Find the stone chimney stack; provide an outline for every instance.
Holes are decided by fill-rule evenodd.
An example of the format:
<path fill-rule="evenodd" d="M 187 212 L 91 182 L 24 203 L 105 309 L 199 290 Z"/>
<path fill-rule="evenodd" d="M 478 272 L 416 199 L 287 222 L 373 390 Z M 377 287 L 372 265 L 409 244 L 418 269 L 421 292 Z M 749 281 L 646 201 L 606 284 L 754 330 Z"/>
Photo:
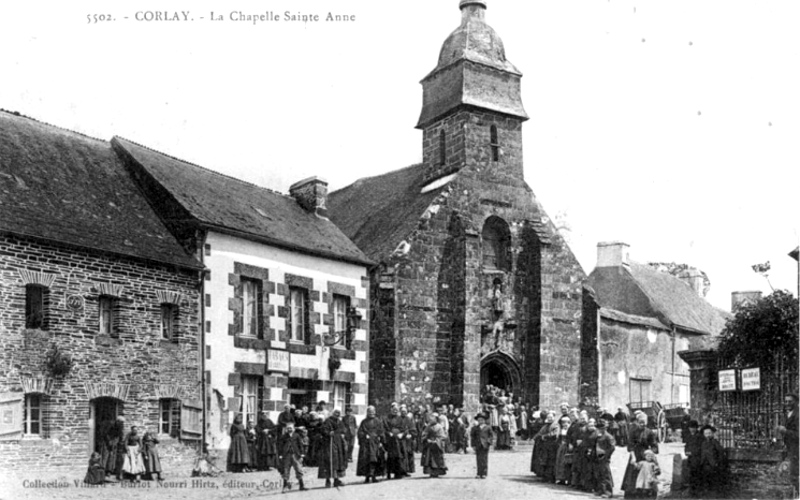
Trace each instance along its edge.
<path fill-rule="evenodd" d="M 762 291 L 734 291 L 731 295 L 731 312 L 735 313 L 738 308 L 744 305 L 754 303 L 761 299 L 762 295 Z"/>
<path fill-rule="evenodd" d="M 697 268 L 689 268 L 679 274 L 678 278 L 685 282 L 699 297 L 703 298 L 705 297 L 704 288 L 704 281 L 702 273 Z"/>
<path fill-rule="evenodd" d="M 297 182 L 290 186 L 289 191 L 290 195 L 307 211 L 316 213 L 316 215 L 323 217 L 327 217 L 326 201 L 328 189 L 328 185 L 327 181 L 315 176 Z"/>
<path fill-rule="evenodd" d="M 597 244 L 597 262 L 596 267 L 615 267 L 629 264 L 628 255 L 629 244 L 622 242 L 601 242 Z"/>

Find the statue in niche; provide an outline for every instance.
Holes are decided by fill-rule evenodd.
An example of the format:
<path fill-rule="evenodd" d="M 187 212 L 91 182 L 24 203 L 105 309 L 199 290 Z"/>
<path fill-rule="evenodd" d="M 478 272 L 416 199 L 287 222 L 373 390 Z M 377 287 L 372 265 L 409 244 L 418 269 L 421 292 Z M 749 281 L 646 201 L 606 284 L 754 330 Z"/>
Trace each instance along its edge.
<path fill-rule="evenodd" d="M 501 278 L 495 278 L 493 282 L 492 295 L 492 310 L 494 323 L 492 329 L 492 334 L 494 338 L 494 349 L 498 349 L 499 345 L 500 337 L 505 328 L 505 322 L 504 318 L 505 308 L 505 304 L 503 290 L 503 284 Z"/>

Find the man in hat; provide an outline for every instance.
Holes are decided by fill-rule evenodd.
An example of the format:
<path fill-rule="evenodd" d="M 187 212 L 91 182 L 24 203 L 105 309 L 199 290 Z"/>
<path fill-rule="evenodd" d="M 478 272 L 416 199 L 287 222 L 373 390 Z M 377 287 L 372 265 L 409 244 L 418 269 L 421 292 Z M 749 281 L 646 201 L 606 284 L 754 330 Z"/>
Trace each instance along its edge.
<path fill-rule="evenodd" d="M 592 458 L 592 471 L 593 475 L 591 483 L 594 485 L 595 491 L 601 498 L 610 498 L 613 493 L 613 479 L 610 467 L 610 460 L 616 445 L 614 437 L 607 430 L 609 420 L 613 421 L 613 417 L 609 414 L 604 414 L 602 418 L 597 422 L 596 429 L 596 439 L 594 449 L 590 451 Z"/>
<path fill-rule="evenodd" d="M 322 437 L 319 453 L 319 460 L 318 479 L 326 479 L 325 484 L 326 488 L 331 487 L 331 479 L 333 479 L 333 486 L 338 488 L 344 485 L 340 479 L 344 477 L 347 466 L 346 450 L 347 446 L 346 439 L 346 428 L 341 419 L 341 413 L 339 409 L 335 409 L 330 416 L 325 420 L 320 429 L 320 433 Z"/>
<path fill-rule="evenodd" d="M 357 429 L 357 422 L 350 405 L 345 406 L 345 415 L 342 419 L 347 431 L 346 435 L 347 443 L 347 462 L 353 462 L 352 457 Z"/>
<path fill-rule="evenodd" d="M 800 445 L 798 431 L 798 393 L 795 392 L 785 398 L 785 408 L 787 412 L 787 422 L 785 426 L 779 426 L 778 430 L 783 436 L 784 443 L 787 449 L 790 462 L 790 475 L 795 492 L 799 491 L 798 480 L 800 473 L 798 470 L 798 449 Z"/>
<path fill-rule="evenodd" d="M 684 452 L 687 457 L 687 466 L 686 483 L 691 491 L 696 489 L 699 478 L 699 467 L 701 455 L 701 447 L 703 440 L 703 435 L 699 433 L 699 425 L 697 420 L 689 420 L 687 427 L 687 432 L 683 440 L 685 445 Z"/>
<path fill-rule="evenodd" d="M 494 438 L 494 434 L 492 430 L 491 426 L 487 425 L 487 416 L 483 413 L 478 413 L 475 418 L 478 424 L 472 427 L 470 435 L 470 441 L 476 454 L 477 466 L 477 478 L 485 479 L 488 474 L 488 455 L 491 444 Z"/>
<path fill-rule="evenodd" d="M 384 448 L 383 444 L 386 432 L 383 420 L 376 417 L 376 411 L 374 406 L 367 407 L 367 416 L 361 423 L 358 430 L 359 450 L 356 472 L 357 476 L 365 477 L 365 483 L 374 482 L 378 482 L 377 477 L 384 474 L 385 461 Z"/>

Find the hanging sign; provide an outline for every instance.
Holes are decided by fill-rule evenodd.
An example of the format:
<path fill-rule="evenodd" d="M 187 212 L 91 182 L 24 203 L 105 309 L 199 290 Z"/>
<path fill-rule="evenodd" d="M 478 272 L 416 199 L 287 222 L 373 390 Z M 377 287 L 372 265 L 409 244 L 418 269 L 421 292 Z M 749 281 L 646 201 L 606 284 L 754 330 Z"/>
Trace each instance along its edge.
<path fill-rule="evenodd" d="M 741 369 L 742 384 L 742 391 L 760 390 L 760 368 L 756 367 L 755 368 Z"/>
<path fill-rule="evenodd" d="M 728 370 L 722 370 L 718 372 L 719 387 L 719 391 L 736 391 L 736 369 L 730 369 Z"/>

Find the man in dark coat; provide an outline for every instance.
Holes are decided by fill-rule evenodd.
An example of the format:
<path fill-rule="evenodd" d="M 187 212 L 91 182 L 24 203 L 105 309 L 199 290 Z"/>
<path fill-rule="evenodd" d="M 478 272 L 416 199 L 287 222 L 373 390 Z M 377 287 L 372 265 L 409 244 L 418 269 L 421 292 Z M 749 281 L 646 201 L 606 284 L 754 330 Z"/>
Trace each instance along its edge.
<path fill-rule="evenodd" d="M 790 463 L 790 475 L 795 492 L 799 491 L 798 480 L 800 473 L 798 470 L 798 452 L 800 445 L 800 439 L 798 433 L 798 394 L 794 393 L 785 398 L 785 405 L 787 413 L 787 422 L 785 426 L 781 426 L 778 430 L 782 433 L 785 446 L 786 446 Z"/>
<path fill-rule="evenodd" d="M 306 490 L 303 480 L 304 473 L 302 465 L 302 460 L 305 452 L 301 435 L 294 431 L 294 422 L 287 422 L 277 443 L 277 449 L 279 462 L 278 465 L 283 481 L 283 491 L 291 490 L 291 483 L 290 478 L 291 470 L 294 469 L 299 485 L 301 491 Z"/>
<path fill-rule="evenodd" d="M 602 418 L 597 424 L 596 443 L 591 454 L 592 462 L 594 492 L 603 498 L 610 498 L 613 493 L 613 479 L 610 466 L 610 461 L 616 445 L 614 437 L 607 430 L 608 420 L 614 420 L 612 416 L 607 414 L 609 419 Z"/>
<path fill-rule="evenodd" d="M 622 407 L 618 407 L 618 411 L 614 417 L 616 423 L 618 428 L 616 438 L 617 446 L 627 446 L 629 429 L 629 417 Z"/>
<path fill-rule="evenodd" d="M 684 436 L 684 452 L 688 458 L 686 462 L 687 468 L 685 476 L 686 478 L 685 482 L 691 491 L 697 489 L 699 477 L 699 467 L 701 455 L 701 446 L 704 438 L 699 432 L 699 423 L 695 420 L 689 420 L 687 427 L 687 432 Z"/>
<path fill-rule="evenodd" d="M 353 462 L 352 457 L 355 439 L 357 432 L 357 424 L 355 416 L 352 413 L 352 408 L 348 405 L 345 409 L 345 414 L 342 419 L 347 431 L 346 437 L 347 441 L 347 456 L 348 462 Z"/>
<path fill-rule="evenodd" d="M 386 429 L 387 473 L 387 478 L 391 479 L 392 473 L 396 479 L 408 476 L 413 469 L 413 460 L 412 441 L 415 437 L 416 431 L 414 422 L 408 416 L 405 406 L 401 408 L 395 406 L 391 409 L 392 413 L 385 421 Z"/>
<path fill-rule="evenodd" d="M 346 438 L 347 430 L 341 419 L 341 413 L 338 408 L 332 412 L 331 416 L 326 419 L 322 425 L 320 431 L 322 438 L 318 456 L 319 469 L 318 470 L 318 478 L 326 480 L 325 487 L 330 489 L 331 485 L 331 478 L 333 478 L 333 486 L 340 487 L 344 485 L 340 479 L 344 477 L 347 466 L 347 442 Z"/>
<path fill-rule="evenodd" d="M 357 476 L 365 477 L 365 483 L 374 482 L 378 482 L 376 476 L 383 475 L 383 469 L 385 465 L 384 450 L 383 442 L 386 432 L 385 427 L 382 420 L 376 417 L 376 412 L 374 406 L 367 407 L 367 416 L 361 423 L 358 430 L 359 451 L 356 472 Z"/>
<path fill-rule="evenodd" d="M 586 448 L 586 441 L 590 433 L 588 429 L 588 414 L 583 410 L 579 415 L 579 419 L 573 423 L 568 431 L 569 438 L 573 453 L 573 462 L 571 472 L 570 484 L 573 488 L 582 489 L 586 476 L 586 471 L 588 467 Z"/>
<path fill-rule="evenodd" d="M 725 484 L 727 475 L 727 459 L 725 451 L 715 437 L 716 429 L 713 425 L 706 425 L 702 428 L 703 438 L 700 447 L 699 476 L 696 484 L 699 495 L 704 498 L 720 498 L 722 495 L 722 489 Z"/>
<path fill-rule="evenodd" d="M 486 422 L 488 416 L 482 413 L 478 413 L 475 418 L 479 424 L 471 428 L 470 440 L 473 448 L 475 450 L 477 463 L 477 478 L 484 479 L 488 474 L 488 460 L 489 450 L 494 438 L 494 434 L 491 427 Z"/>

